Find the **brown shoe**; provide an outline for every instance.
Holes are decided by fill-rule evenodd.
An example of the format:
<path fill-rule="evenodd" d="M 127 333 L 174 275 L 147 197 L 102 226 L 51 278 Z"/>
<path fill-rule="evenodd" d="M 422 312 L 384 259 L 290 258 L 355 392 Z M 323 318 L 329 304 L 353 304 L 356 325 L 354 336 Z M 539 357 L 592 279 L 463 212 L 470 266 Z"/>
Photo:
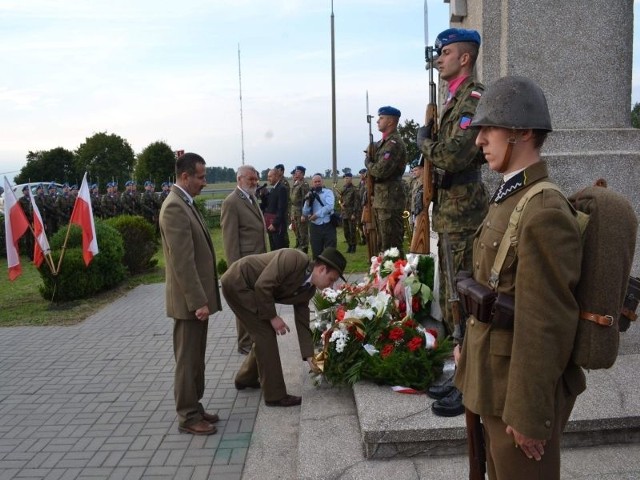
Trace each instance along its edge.
<path fill-rule="evenodd" d="M 203 419 L 207 422 L 211 424 L 216 423 L 220 420 L 218 414 L 211 414 L 203 411 L 202 415 Z"/>
<path fill-rule="evenodd" d="M 265 401 L 266 406 L 280 407 L 287 407 L 300 405 L 302 398 L 299 396 L 295 396 L 287 394 L 286 396 L 281 399 L 277 401 Z"/>
<path fill-rule="evenodd" d="M 202 419 L 200 422 L 187 426 L 179 426 L 178 428 L 181 433 L 189 433 L 195 435 L 211 435 L 217 433 L 217 428 L 206 421 Z"/>

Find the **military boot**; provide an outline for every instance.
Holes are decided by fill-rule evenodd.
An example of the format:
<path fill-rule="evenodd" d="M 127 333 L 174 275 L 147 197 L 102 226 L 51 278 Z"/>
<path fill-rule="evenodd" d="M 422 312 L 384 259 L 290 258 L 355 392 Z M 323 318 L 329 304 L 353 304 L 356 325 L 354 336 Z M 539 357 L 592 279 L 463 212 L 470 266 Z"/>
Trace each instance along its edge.
<path fill-rule="evenodd" d="M 462 394 L 456 387 L 445 397 L 432 403 L 431 408 L 432 412 L 437 416 L 450 417 L 461 415 L 465 410 L 462 401 Z"/>

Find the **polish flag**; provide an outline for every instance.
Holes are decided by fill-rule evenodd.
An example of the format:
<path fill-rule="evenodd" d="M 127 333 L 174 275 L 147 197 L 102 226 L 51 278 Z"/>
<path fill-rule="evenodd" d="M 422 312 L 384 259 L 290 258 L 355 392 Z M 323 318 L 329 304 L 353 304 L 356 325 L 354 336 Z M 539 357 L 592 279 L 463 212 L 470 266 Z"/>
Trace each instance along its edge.
<path fill-rule="evenodd" d="M 50 248 L 44 227 L 42 218 L 32 193 L 31 186 L 29 184 L 29 192 L 33 214 L 33 227 L 35 239 L 33 261 L 38 269 L 44 260 L 44 256 L 50 253 Z"/>
<path fill-rule="evenodd" d="M 70 218 L 70 222 L 78 225 L 82 228 L 83 246 L 83 257 L 87 267 L 92 260 L 94 255 L 98 254 L 99 251 L 97 241 L 91 203 L 90 194 L 87 181 L 87 174 L 85 172 L 81 186 L 74 205 L 73 211 Z"/>
<path fill-rule="evenodd" d="M 9 280 L 14 281 L 22 272 L 18 248 L 18 241 L 25 233 L 29 227 L 29 222 L 24 212 L 18 202 L 12 189 L 5 175 L 4 180 L 4 193 L 5 197 L 4 212 L 5 230 Z"/>

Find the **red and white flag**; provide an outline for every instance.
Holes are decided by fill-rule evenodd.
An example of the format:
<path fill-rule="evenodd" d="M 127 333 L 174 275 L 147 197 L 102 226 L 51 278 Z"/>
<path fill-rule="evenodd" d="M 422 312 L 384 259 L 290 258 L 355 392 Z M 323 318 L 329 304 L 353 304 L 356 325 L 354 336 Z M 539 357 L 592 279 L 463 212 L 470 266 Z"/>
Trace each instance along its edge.
<path fill-rule="evenodd" d="M 33 215 L 33 228 L 35 239 L 33 261 L 38 269 L 44 260 L 44 256 L 50 254 L 50 248 L 44 227 L 42 218 L 32 193 L 31 186 L 29 184 L 29 192 Z"/>
<path fill-rule="evenodd" d="M 29 222 L 17 199 L 5 175 L 4 180 L 4 193 L 5 197 L 4 212 L 5 230 L 9 280 L 14 281 L 22 272 L 18 247 L 18 241 L 25 233 L 29 227 Z"/>
<path fill-rule="evenodd" d="M 94 257 L 99 252 L 95 228 L 91 202 L 87 179 L 86 171 L 70 218 L 70 222 L 78 225 L 82 228 L 83 245 L 83 257 L 87 267 Z"/>

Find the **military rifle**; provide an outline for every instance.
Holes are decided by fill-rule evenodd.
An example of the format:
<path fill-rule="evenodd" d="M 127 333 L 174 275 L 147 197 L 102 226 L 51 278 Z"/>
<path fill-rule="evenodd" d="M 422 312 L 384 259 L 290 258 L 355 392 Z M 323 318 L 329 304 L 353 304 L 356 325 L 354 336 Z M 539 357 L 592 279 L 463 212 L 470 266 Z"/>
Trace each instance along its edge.
<path fill-rule="evenodd" d="M 433 197 L 433 164 L 422 156 L 424 165 L 423 172 L 423 208 L 416 218 L 410 248 L 410 253 L 426 254 L 430 253 L 430 231 L 429 206 Z M 425 125 L 431 124 L 431 138 L 435 138 L 438 128 L 438 117 L 436 93 L 436 88 L 433 74 L 434 62 L 434 47 L 429 46 L 428 27 L 427 0 L 424 1 L 424 20 L 425 52 L 426 68 L 429 73 L 429 102 L 426 109 L 425 120 Z"/>
<path fill-rule="evenodd" d="M 486 469 L 486 457 L 484 441 L 483 428 L 480 420 L 480 416 L 465 408 L 465 420 L 467 432 L 467 441 L 469 461 L 469 480 L 484 480 Z M 448 233 L 444 232 L 442 235 L 442 246 L 445 277 L 447 289 L 449 293 L 449 297 L 447 300 L 451 307 L 452 314 L 454 325 L 453 340 L 456 345 L 461 345 L 463 336 L 463 309 L 457 289 L 454 270 L 454 262 L 451 244 Z"/>
<path fill-rule="evenodd" d="M 377 232 L 373 215 L 373 208 L 374 184 L 372 175 L 367 171 L 366 184 L 367 194 L 366 199 L 366 203 L 363 209 L 362 218 L 362 222 L 364 226 L 367 239 L 367 245 L 369 258 L 378 255 L 377 242 L 378 244 Z M 375 155 L 371 122 L 373 117 L 369 112 L 369 99 L 367 90 L 366 97 L 366 110 L 368 127 L 369 141 L 367 151 L 367 155 Z"/>

